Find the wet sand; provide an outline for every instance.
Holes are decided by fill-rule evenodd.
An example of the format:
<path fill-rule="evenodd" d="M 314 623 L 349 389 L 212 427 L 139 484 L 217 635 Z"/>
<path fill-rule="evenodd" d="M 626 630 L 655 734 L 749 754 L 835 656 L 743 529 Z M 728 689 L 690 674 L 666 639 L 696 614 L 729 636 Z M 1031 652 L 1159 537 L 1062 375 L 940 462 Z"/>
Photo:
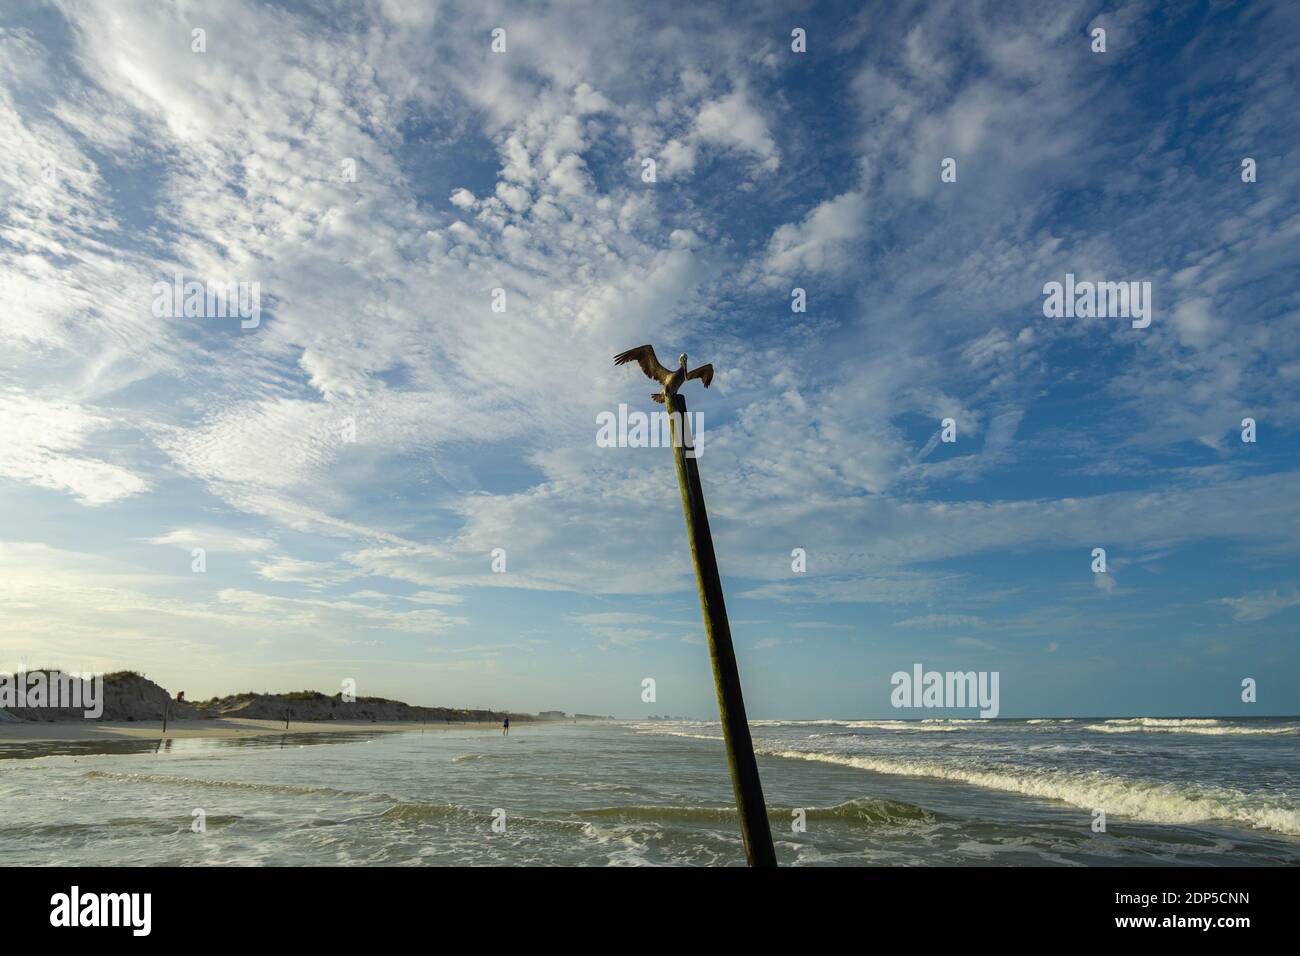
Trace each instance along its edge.
<path fill-rule="evenodd" d="M 47 722 L 0 722 L 0 742 L 41 741 L 149 740 L 199 738 L 231 738 L 289 734 L 459 730 L 501 729 L 499 723 L 418 721 L 388 722 L 290 721 L 287 728 L 284 721 L 239 718 L 168 721 L 166 733 L 161 730 L 161 722 L 106 722 L 90 720 Z M 530 722 L 518 725 L 518 729 L 541 725 Z"/>

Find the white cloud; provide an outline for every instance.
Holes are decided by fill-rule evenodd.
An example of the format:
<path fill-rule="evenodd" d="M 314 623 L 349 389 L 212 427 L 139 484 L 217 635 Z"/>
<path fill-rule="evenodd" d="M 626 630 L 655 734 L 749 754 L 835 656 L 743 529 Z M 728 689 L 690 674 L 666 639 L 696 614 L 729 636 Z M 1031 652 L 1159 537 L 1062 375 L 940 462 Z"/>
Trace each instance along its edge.
<path fill-rule="evenodd" d="M 103 505 L 144 492 L 150 487 L 149 481 L 120 465 L 94 456 L 91 452 L 92 437 L 116 426 L 111 418 L 70 402 L 44 399 L 11 387 L 0 392 L 0 465 L 0 476 L 67 493 L 86 506 Z"/>
<path fill-rule="evenodd" d="M 775 172 L 780 166 L 779 153 L 765 119 L 751 104 L 747 91 L 742 86 L 719 98 L 708 102 L 701 107 L 694 124 L 695 138 L 698 142 L 737 151 L 753 157 L 758 169 L 765 173 Z"/>
<path fill-rule="evenodd" d="M 258 536 L 234 534 L 228 530 L 214 527 L 180 527 L 153 538 L 145 539 L 150 543 L 175 547 L 187 550 L 200 547 L 210 552 L 241 553 L 261 553 L 269 550 L 275 545 L 272 540 Z"/>
<path fill-rule="evenodd" d="M 1213 316 L 1212 304 L 1208 298 L 1199 297 L 1180 301 L 1173 312 L 1171 320 L 1180 341 L 1185 345 L 1200 348 L 1209 344 L 1218 326 Z"/>
<path fill-rule="evenodd" d="M 1236 597 L 1225 597 L 1216 601 L 1233 609 L 1233 619 L 1239 622 L 1251 622 L 1265 619 L 1294 606 L 1300 605 L 1300 589 L 1293 584 L 1285 588 L 1278 588 Z"/>
<path fill-rule="evenodd" d="M 984 622 L 982 618 L 975 616 L 955 614 L 928 614 L 909 618 L 896 622 L 894 626 L 899 627 L 934 629 L 940 629 L 974 627 L 982 626 Z"/>
<path fill-rule="evenodd" d="M 269 581 L 281 583 L 299 583 L 317 589 L 327 586 L 342 583 L 355 577 L 356 573 L 354 569 L 341 568 L 334 563 L 297 559 L 284 555 L 277 555 L 265 561 L 256 562 L 254 566 L 259 577 Z"/>
<path fill-rule="evenodd" d="M 354 600 L 330 600 L 322 598 L 291 598 L 232 588 L 220 591 L 217 596 L 218 604 L 229 606 L 241 613 L 272 621 L 281 629 L 303 629 L 326 635 L 345 634 L 357 627 L 400 631 L 421 634 L 434 634 L 468 622 L 466 618 L 452 616 L 434 608 L 405 611 L 396 611 Z M 334 641 L 347 639 L 329 638 Z"/>
<path fill-rule="evenodd" d="M 769 241 L 762 267 L 765 281 L 774 282 L 787 278 L 826 273 L 838 273 L 848 268 L 853 261 L 852 252 L 854 243 L 865 234 L 867 227 L 867 203 L 865 195 L 859 191 L 850 191 L 822 203 L 815 208 L 798 224 L 785 224 L 776 229 Z"/>

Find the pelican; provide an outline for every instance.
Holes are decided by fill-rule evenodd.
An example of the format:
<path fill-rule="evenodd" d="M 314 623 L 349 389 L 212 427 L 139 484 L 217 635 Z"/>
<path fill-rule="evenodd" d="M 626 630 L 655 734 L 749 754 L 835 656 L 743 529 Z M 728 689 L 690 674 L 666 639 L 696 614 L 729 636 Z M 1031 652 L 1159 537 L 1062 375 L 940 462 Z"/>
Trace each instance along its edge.
<path fill-rule="evenodd" d="M 615 365 L 620 366 L 632 361 L 637 361 L 646 376 L 660 383 L 664 390 L 651 396 L 654 401 L 661 404 L 666 403 L 666 396 L 676 394 L 681 385 L 688 380 L 699 378 L 708 389 L 713 377 L 714 372 L 712 364 L 706 364 L 687 372 L 687 356 L 684 352 L 678 357 L 678 368 L 671 370 L 660 363 L 651 345 L 646 344 L 621 353 L 614 358 Z"/>

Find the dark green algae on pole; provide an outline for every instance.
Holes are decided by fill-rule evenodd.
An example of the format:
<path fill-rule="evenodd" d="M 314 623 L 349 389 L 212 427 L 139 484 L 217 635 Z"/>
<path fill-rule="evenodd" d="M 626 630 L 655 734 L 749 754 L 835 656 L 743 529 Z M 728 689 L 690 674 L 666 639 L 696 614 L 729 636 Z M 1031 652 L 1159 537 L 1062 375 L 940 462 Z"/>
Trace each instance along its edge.
<path fill-rule="evenodd" d="M 714 676 L 720 716 L 748 865 L 752 867 L 776 867 L 776 857 L 744 703 L 718 567 L 713 546 L 685 400 L 680 394 L 668 394 L 666 401 L 677 473 Z"/>

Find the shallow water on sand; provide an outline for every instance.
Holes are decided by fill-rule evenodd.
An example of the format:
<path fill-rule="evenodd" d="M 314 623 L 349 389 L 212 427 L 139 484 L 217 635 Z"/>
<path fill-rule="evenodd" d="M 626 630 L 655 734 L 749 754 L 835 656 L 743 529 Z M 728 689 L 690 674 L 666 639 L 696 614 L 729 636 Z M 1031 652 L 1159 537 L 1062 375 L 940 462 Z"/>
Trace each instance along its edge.
<path fill-rule="evenodd" d="M 736 865 L 744 862 L 717 723 L 656 721 L 512 728 L 511 736 L 476 730 L 61 744 L 0 744 L 0 864 L 449 865 Z M 1300 720 L 1080 721 L 755 721 L 753 732 L 781 864 L 896 865 L 1258 865 L 1300 864 Z M 1106 832 L 1093 832 L 1094 810 L 1106 811 Z M 202 810 L 206 832 L 193 833 L 194 810 Z M 807 830 L 791 831 L 799 809 Z"/>

